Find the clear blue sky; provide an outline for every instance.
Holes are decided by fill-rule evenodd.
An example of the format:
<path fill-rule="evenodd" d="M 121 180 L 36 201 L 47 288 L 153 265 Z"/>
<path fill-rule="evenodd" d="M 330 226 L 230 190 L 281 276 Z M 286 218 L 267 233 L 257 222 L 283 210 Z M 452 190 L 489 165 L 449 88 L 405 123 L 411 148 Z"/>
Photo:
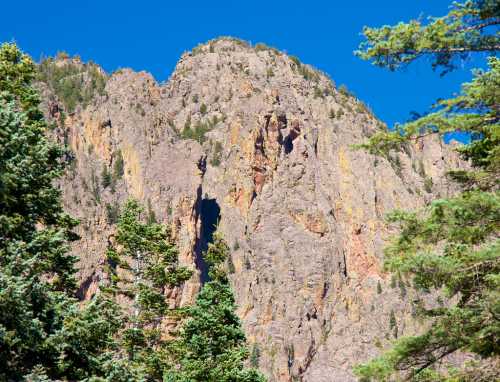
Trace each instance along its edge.
<path fill-rule="evenodd" d="M 460 83 L 470 79 L 470 63 L 463 69 L 441 78 L 438 73 L 433 72 L 425 61 L 413 65 L 403 72 L 392 73 L 360 60 L 352 54 L 361 40 L 360 33 L 364 25 L 377 26 L 394 23 L 421 15 L 442 15 L 446 13 L 451 0 L 369 0 L 347 1 L 330 0 L 274 1 L 249 0 L 161 1 L 58 0 L 44 1 L 6 1 L 2 6 L 3 17 L 0 26 L 0 41 L 16 41 L 21 48 L 37 59 L 42 55 L 52 55 L 61 50 L 80 55 L 84 60 L 93 60 L 109 72 L 123 66 L 151 72 L 159 82 L 168 78 L 182 52 L 217 36 L 230 35 L 255 43 L 262 42 L 299 57 L 303 62 L 311 64 L 328 73 L 337 84 L 344 84 L 373 109 L 379 118 L 390 124 L 407 120 L 411 111 L 424 112 L 437 98 L 448 96 L 459 90 Z"/>

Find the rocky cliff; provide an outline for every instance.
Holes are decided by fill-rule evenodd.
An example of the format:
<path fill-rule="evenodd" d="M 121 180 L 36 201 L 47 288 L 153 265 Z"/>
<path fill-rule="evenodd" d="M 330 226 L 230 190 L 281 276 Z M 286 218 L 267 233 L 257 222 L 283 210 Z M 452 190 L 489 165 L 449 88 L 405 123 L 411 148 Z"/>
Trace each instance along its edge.
<path fill-rule="evenodd" d="M 416 295 L 406 280 L 385 274 L 381 266 L 383 243 L 390 233 L 383 221 L 384 214 L 395 208 L 417 208 L 435 197 L 453 192 L 443 175 L 447 169 L 461 165 L 455 153 L 437 139 L 427 138 L 386 160 L 349 148 L 384 126 L 365 105 L 343 88 L 337 88 L 326 75 L 290 56 L 260 44 L 253 47 L 236 39 L 221 38 L 199 46 L 182 56 L 168 82 L 159 85 L 150 74 L 123 69 L 108 76 L 95 66 L 65 57 L 51 62 L 72 78 L 79 76 L 78 87 L 92 90 L 99 78 L 104 87 L 87 102 L 78 102 L 74 108 L 64 102 L 65 93 L 48 80 L 40 84 L 48 117 L 53 122 L 53 137 L 67 143 L 72 152 L 71 164 L 61 186 L 68 211 L 82 220 L 77 232 L 83 237 L 72 249 L 79 258 L 80 293 L 83 299 L 91 296 L 104 276 L 103 268 L 107 244 L 112 238 L 117 211 L 121 203 L 130 195 L 142 200 L 150 217 L 171 225 L 181 253 L 181 262 L 198 271 L 182 289 L 168 293 L 173 305 L 190 304 L 206 275 L 201 255 L 217 223 L 232 251 L 228 267 L 241 318 L 253 353 L 252 361 L 273 381 L 353 381 L 352 366 L 379 353 L 393 338 L 419 329 L 415 315 L 417 300 L 432 297 Z"/>

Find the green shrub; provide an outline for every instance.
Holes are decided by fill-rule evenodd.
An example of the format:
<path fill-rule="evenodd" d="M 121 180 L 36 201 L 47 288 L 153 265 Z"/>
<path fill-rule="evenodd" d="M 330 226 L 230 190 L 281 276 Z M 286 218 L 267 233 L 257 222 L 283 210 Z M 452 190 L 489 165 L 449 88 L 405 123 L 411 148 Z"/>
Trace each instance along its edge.
<path fill-rule="evenodd" d="M 200 107 L 200 113 L 203 115 L 207 113 L 207 107 L 203 102 Z"/>
<path fill-rule="evenodd" d="M 104 163 L 101 174 L 101 183 L 103 188 L 106 188 L 111 185 L 112 181 L 112 176 L 110 172 L 109 172 L 107 167 Z"/>
<path fill-rule="evenodd" d="M 144 117 L 146 114 L 146 113 L 141 104 L 139 103 L 138 103 L 135 105 L 135 109 L 136 113 Z"/>
<path fill-rule="evenodd" d="M 407 294 L 406 284 L 402 278 L 400 278 L 399 281 L 400 294 L 402 298 L 405 298 Z"/>
<path fill-rule="evenodd" d="M 314 98 L 324 98 L 324 95 L 322 90 L 317 86 L 315 86 L 314 89 Z"/>
<path fill-rule="evenodd" d="M 426 178 L 426 174 L 424 165 L 422 159 L 420 159 L 418 163 L 418 167 L 417 171 L 420 176 L 425 179 Z"/>
<path fill-rule="evenodd" d="M 351 94 L 347 88 L 343 83 L 338 89 L 339 93 L 346 97 L 350 97 L 351 95 Z"/>
<path fill-rule="evenodd" d="M 103 95 L 107 79 L 106 75 L 103 74 L 95 64 L 91 63 L 84 64 L 71 61 L 66 61 L 62 64 L 58 64 L 54 59 L 49 58 L 42 61 L 38 67 L 38 80 L 48 85 L 63 104 L 66 111 L 73 112 L 78 104 L 85 108 L 97 95 Z"/>
<path fill-rule="evenodd" d="M 263 51 L 268 49 L 267 45 L 266 45 L 263 43 L 257 43 L 254 47 L 255 51 L 260 52 L 258 51 Z"/>
<path fill-rule="evenodd" d="M 433 182 L 432 178 L 430 177 L 426 177 L 424 180 L 424 188 L 427 193 L 431 193 L 432 192 Z"/>
<path fill-rule="evenodd" d="M 98 175 L 96 175 L 94 170 L 92 167 L 91 174 L 91 192 L 93 197 L 96 204 L 99 204 L 101 200 L 100 197 L 100 188 L 99 179 Z"/>
<path fill-rule="evenodd" d="M 219 121 L 215 115 L 212 119 L 208 119 L 203 121 L 198 121 L 193 127 L 191 124 L 191 120 L 190 116 L 186 121 L 183 131 L 181 133 L 181 139 L 191 139 L 195 140 L 201 144 L 206 141 L 205 134 L 213 129 Z"/>
<path fill-rule="evenodd" d="M 391 330 L 397 326 L 397 323 L 395 315 L 394 310 L 391 310 L 390 315 L 389 322 L 389 326 Z"/>
<path fill-rule="evenodd" d="M 235 266 L 233 261 L 232 256 L 230 253 L 227 258 L 227 265 L 228 273 L 230 274 L 234 274 L 235 272 Z"/>
<path fill-rule="evenodd" d="M 330 119 L 335 119 L 336 115 L 335 116 L 335 111 L 332 109 L 330 109 L 329 116 Z"/>
<path fill-rule="evenodd" d="M 121 150 L 119 150 L 113 155 L 115 159 L 113 171 L 113 181 L 115 182 L 119 179 L 124 175 L 124 162 Z"/>
<path fill-rule="evenodd" d="M 116 224 L 118 220 L 118 218 L 120 214 L 120 210 L 118 202 L 115 201 L 113 204 L 107 203 L 106 204 L 106 216 L 108 224 Z"/>
<path fill-rule="evenodd" d="M 368 107 L 362 101 L 358 101 L 356 105 L 356 109 L 355 109 L 357 113 L 364 114 L 369 114 L 371 115 L 372 113 Z"/>
<path fill-rule="evenodd" d="M 297 69 L 298 73 L 303 76 L 304 79 L 309 81 L 318 82 L 320 78 L 318 73 L 314 70 L 310 69 L 305 65 L 301 65 L 297 67 Z"/>
<path fill-rule="evenodd" d="M 261 353 L 258 344 L 254 344 L 252 347 L 252 350 L 250 356 L 250 364 L 252 368 L 258 369 L 259 368 L 260 360 L 260 355 Z"/>
<path fill-rule="evenodd" d="M 302 65 L 298 57 L 294 56 L 289 56 L 290 60 L 297 66 L 295 67 L 300 67 Z"/>

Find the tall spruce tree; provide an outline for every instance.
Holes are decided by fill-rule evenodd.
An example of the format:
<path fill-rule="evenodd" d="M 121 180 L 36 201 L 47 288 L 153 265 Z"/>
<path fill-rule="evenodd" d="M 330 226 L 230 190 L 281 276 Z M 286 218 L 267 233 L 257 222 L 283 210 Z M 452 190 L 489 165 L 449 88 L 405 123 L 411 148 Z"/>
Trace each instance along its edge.
<path fill-rule="evenodd" d="M 427 23 L 417 20 L 392 26 L 363 29 L 366 40 L 357 53 L 361 58 L 372 61 L 376 65 L 394 70 L 423 57 L 429 58 L 434 69 L 443 69 L 443 74 L 455 69 L 459 61 L 476 52 L 490 52 L 487 70 L 475 70 L 472 82 L 463 85 L 461 94 L 453 98 L 439 101 L 431 113 L 414 121 L 401 125 L 390 131 L 380 131 L 360 146 L 377 155 L 386 155 L 389 151 L 401 149 L 405 144 L 431 134 L 441 135 L 456 131 L 469 132 L 472 141 L 458 149 L 464 158 L 471 160 L 472 170 L 451 170 L 449 177 L 463 186 L 462 192 L 451 198 L 436 200 L 423 210 L 412 212 L 396 211 L 389 215 L 389 222 L 399 224 L 402 230 L 386 249 L 385 267 L 393 272 L 412 276 L 416 287 L 423 290 L 443 291 L 450 299 L 447 305 L 434 308 L 421 306 L 422 313 L 428 320 L 427 329 L 420 335 L 402 338 L 396 342 L 391 350 L 375 360 L 355 368 L 362 381 L 376 380 L 385 381 L 400 378 L 423 381 L 491 381 L 500 379 L 498 360 L 500 353 L 500 246 L 499 242 L 500 212 L 499 178 L 500 160 L 500 60 L 495 56 L 500 48 L 500 2 L 496 0 L 476 0 L 453 4 L 449 13 L 443 17 L 429 19 Z M 473 353 L 484 360 L 457 370 L 438 370 L 435 366 L 447 356 L 458 351 Z"/>
<path fill-rule="evenodd" d="M 255 369 L 245 367 L 244 363 L 249 357 L 249 351 L 246 345 L 246 339 L 239 319 L 235 313 L 236 308 L 234 298 L 225 270 L 225 263 L 229 254 L 229 249 L 219 233 L 215 232 L 213 243 L 210 243 L 204 257 L 209 267 L 209 273 L 210 281 L 204 284 L 197 298 L 195 305 L 189 308 L 188 312 L 189 318 L 184 324 L 180 332 L 180 337 L 172 348 L 177 357 L 177 364 L 165 376 L 165 382 L 264 382 L 265 378 Z"/>
<path fill-rule="evenodd" d="M 38 380 L 79 380 L 104 377 L 120 369 L 119 375 L 126 376 L 128 371 L 112 362 L 115 345 L 113 337 L 120 324 L 118 312 L 115 305 L 103 299 L 96 299 L 81 309 L 75 297 L 75 258 L 68 254 L 68 242 L 77 238 L 71 231 L 77 222 L 63 211 L 59 190 L 52 185 L 64 169 L 64 150 L 45 138 L 46 123 L 39 108 L 39 98 L 32 84 L 36 70 L 34 63 L 13 44 L 3 44 L 0 48 L 0 381 Z"/>
<path fill-rule="evenodd" d="M 167 288 L 179 286 L 191 277 L 193 271 L 178 265 L 178 252 L 165 226 L 147 220 L 149 216 L 136 200 L 131 199 L 126 202 L 118 221 L 114 246 L 108 250 L 108 267 L 111 284 L 104 290 L 113 294 L 126 296 L 131 304 L 131 312 L 127 315 L 126 328 L 122 331 L 120 344 L 127 355 L 132 368 L 139 371 L 147 381 L 162 381 L 164 372 L 170 363 L 169 344 L 162 332 L 161 324 L 164 318 L 177 315 L 177 310 L 169 307 L 166 297 Z"/>

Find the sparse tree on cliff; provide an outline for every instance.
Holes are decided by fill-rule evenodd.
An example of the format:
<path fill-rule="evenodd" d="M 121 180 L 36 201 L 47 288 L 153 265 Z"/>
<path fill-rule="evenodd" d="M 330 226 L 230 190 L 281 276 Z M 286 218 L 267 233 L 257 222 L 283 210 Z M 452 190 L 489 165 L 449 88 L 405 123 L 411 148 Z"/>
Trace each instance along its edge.
<path fill-rule="evenodd" d="M 449 305 L 431 309 L 423 306 L 422 312 L 429 322 L 428 329 L 420 335 L 400 338 L 390 350 L 377 359 L 357 367 L 356 372 L 363 381 L 375 380 L 386 381 L 399 376 L 406 379 L 424 381 L 491 381 L 500 378 L 498 366 L 493 366 L 500 353 L 500 244 L 498 239 L 500 223 L 500 198 L 498 187 L 500 164 L 500 60 L 495 56 L 500 48 L 500 39 L 497 28 L 500 23 L 500 3 L 496 0 L 476 0 L 453 4 L 448 15 L 425 22 L 417 20 L 392 26 L 363 29 L 366 39 L 357 55 L 379 66 L 395 70 L 422 57 L 430 58 L 434 69 L 443 68 L 443 74 L 456 68 L 457 61 L 477 52 L 489 52 L 488 70 L 475 70 L 473 80 L 463 85 L 461 94 L 453 98 L 439 101 L 433 112 L 417 120 L 401 125 L 390 131 L 381 131 L 370 138 L 362 147 L 377 155 L 384 155 L 426 135 L 459 131 L 470 133 L 471 142 L 458 148 L 463 158 L 471 160 L 472 171 L 452 170 L 448 176 L 463 185 L 463 193 L 451 198 L 436 200 L 423 210 L 414 212 L 395 211 L 389 217 L 389 222 L 400 224 L 401 232 L 386 249 L 386 269 L 412 276 L 416 287 L 425 290 L 443 290 L 452 299 Z M 448 355 L 458 351 L 470 352 L 486 360 L 461 370 L 438 371 L 433 367 Z"/>

